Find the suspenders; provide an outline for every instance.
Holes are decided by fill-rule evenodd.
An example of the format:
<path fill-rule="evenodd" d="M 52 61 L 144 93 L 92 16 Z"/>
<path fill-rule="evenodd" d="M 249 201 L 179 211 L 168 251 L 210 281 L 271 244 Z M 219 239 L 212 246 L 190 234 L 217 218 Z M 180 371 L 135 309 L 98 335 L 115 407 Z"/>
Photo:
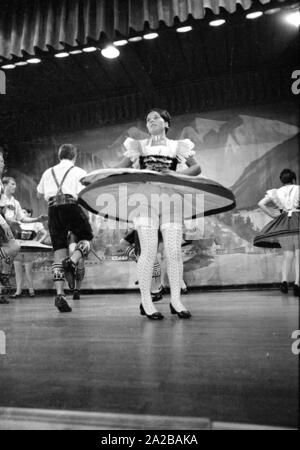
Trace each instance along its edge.
<path fill-rule="evenodd" d="M 68 174 L 74 167 L 75 166 L 71 166 L 65 173 L 59 185 L 53 166 L 51 169 L 51 172 L 55 182 L 58 188 L 57 194 L 55 195 L 62 195 L 62 187 L 65 180 Z"/>
<path fill-rule="evenodd" d="M 78 202 L 77 201 L 72 195 L 68 194 L 63 194 L 62 189 L 63 184 L 68 174 L 73 168 L 75 166 L 71 166 L 65 173 L 60 183 L 59 184 L 55 173 L 53 168 L 51 168 L 51 172 L 56 185 L 58 189 L 57 192 L 55 196 L 50 198 L 48 204 L 49 207 L 55 206 L 59 206 L 67 204 L 75 204 Z"/>

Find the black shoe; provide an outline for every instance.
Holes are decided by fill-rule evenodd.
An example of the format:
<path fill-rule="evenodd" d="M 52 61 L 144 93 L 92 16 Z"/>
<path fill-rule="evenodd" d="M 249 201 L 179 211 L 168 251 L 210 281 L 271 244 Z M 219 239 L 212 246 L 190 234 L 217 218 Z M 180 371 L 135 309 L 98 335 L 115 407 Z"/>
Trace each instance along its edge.
<path fill-rule="evenodd" d="M 296 284 L 294 284 L 293 288 L 294 296 L 296 297 L 300 297 L 300 287 Z"/>
<path fill-rule="evenodd" d="M 15 293 L 11 295 L 10 294 L 10 298 L 12 298 L 13 299 L 22 297 L 22 294 L 19 294 Z"/>
<path fill-rule="evenodd" d="M 177 314 L 179 318 L 184 319 L 190 319 L 192 317 L 191 313 L 187 310 L 183 310 L 179 312 L 178 313 L 170 302 L 170 308 L 171 314 Z"/>
<path fill-rule="evenodd" d="M 7 300 L 7 298 L 2 295 L 0 295 L 0 304 L 7 304 L 11 303 Z"/>
<path fill-rule="evenodd" d="M 59 311 L 63 313 L 64 312 L 71 312 L 72 310 L 72 309 L 68 304 L 66 300 L 65 296 L 61 295 L 57 295 L 55 299 L 55 305 L 58 309 Z"/>
<path fill-rule="evenodd" d="M 286 281 L 285 281 L 281 283 L 280 287 L 280 291 L 285 294 L 289 293 L 288 292 L 288 285 Z"/>
<path fill-rule="evenodd" d="M 140 304 L 140 314 L 143 316 L 147 316 L 148 319 L 153 320 L 160 320 L 164 319 L 164 317 L 160 312 L 156 312 L 150 315 L 146 314 L 146 313 L 142 304 Z"/>
<path fill-rule="evenodd" d="M 9 288 L 11 287 L 10 280 L 10 274 L 8 274 L 0 273 L 0 283 L 5 287 Z"/>
<path fill-rule="evenodd" d="M 79 290 L 76 290 L 76 288 L 73 292 L 73 300 L 80 300 L 80 294 Z"/>
<path fill-rule="evenodd" d="M 65 276 L 67 280 L 70 290 L 74 290 L 75 286 L 76 265 L 73 262 L 68 256 L 67 258 L 66 258 L 62 261 L 62 265 L 65 273 Z"/>
<path fill-rule="evenodd" d="M 163 296 L 160 290 L 159 292 L 155 293 L 151 293 L 152 301 L 152 302 L 156 302 L 161 300 L 162 298 L 163 300 Z"/>

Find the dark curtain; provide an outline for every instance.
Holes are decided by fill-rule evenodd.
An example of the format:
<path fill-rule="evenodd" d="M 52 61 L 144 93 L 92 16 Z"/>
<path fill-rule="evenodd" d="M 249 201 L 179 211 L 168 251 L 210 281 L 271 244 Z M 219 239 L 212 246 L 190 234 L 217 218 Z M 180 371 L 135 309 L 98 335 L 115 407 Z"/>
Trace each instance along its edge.
<path fill-rule="evenodd" d="M 88 38 L 99 40 L 101 31 L 112 39 L 115 29 L 127 36 L 131 27 L 137 31 L 143 29 L 145 22 L 148 22 L 151 28 L 157 28 L 160 20 L 170 27 L 173 23 L 174 18 L 178 17 L 180 21 L 185 21 L 190 14 L 196 19 L 204 18 L 206 8 L 210 9 L 214 14 L 219 14 L 221 6 L 232 14 L 239 4 L 245 9 L 250 9 L 253 0 L 116 0 L 8 0 L 0 2 L 0 55 L 6 58 L 10 58 L 12 54 L 22 57 L 22 50 L 34 55 L 34 46 L 47 51 L 47 44 L 59 50 L 61 42 L 74 46 L 79 42 L 85 44 Z M 268 3 L 272 0 L 259 0 L 263 4 Z"/>
<path fill-rule="evenodd" d="M 168 109 L 172 115 L 181 114 L 187 111 L 198 111 L 198 112 L 261 104 L 287 100 L 297 102 L 297 98 L 292 93 L 290 86 L 290 69 L 268 70 L 257 73 L 249 72 L 232 76 L 223 76 L 219 78 L 209 79 L 183 85 L 160 88 L 155 93 L 160 99 L 160 105 Z M 143 117 L 147 110 L 155 105 L 155 98 L 149 104 L 141 93 L 137 93 L 129 95 L 114 97 L 97 101 L 83 103 L 75 105 L 67 105 L 63 108 L 41 109 L 22 112 L 18 110 L 8 112 L 4 110 L 0 111 L 0 142 L 5 143 L 30 140 L 38 136 L 45 136 L 71 130 L 77 130 L 102 126 L 129 121 Z"/>

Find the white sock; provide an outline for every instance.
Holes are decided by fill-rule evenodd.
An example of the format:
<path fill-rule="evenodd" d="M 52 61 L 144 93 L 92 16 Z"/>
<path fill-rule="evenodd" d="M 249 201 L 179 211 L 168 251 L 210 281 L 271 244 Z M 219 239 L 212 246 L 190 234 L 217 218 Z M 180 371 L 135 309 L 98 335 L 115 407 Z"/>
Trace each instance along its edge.
<path fill-rule="evenodd" d="M 182 236 L 182 230 L 179 224 L 166 224 L 162 226 L 162 231 L 164 243 L 165 252 L 167 264 L 167 269 L 171 293 L 171 302 L 176 311 L 180 312 L 187 309 L 182 303 L 180 299 L 181 287 L 183 276 L 183 266 L 181 246 Z"/>
<path fill-rule="evenodd" d="M 142 304 L 147 315 L 151 315 L 157 311 L 153 304 L 150 291 L 154 264 L 157 253 L 158 235 L 158 230 L 149 226 L 148 227 L 144 226 L 145 227 L 138 227 L 137 230 L 140 242 L 141 254 L 138 260 L 137 265 L 137 271 Z"/>

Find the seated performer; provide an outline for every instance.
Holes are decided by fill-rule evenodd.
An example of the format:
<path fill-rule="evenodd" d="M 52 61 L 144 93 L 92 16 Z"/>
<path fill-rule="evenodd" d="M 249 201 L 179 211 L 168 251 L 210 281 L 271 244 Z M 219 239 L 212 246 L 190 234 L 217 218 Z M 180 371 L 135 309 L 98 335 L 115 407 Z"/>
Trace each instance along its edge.
<path fill-rule="evenodd" d="M 75 165 L 77 154 L 77 148 L 71 144 L 64 144 L 60 146 L 58 153 L 59 164 L 46 170 L 43 175 L 37 188 L 38 195 L 43 196 L 48 203 L 49 230 L 54 253 L 54 262 L 52 266 L 53 279 L 55 283 L 57 294 L 55 300 L 55 305 L 60 312 L 69 312 L 72 310 L 68 304 L 64 292 L 64 281 L 66 276 L 71 291 L 75 288 L 76 271 L 79 260 L 84 256 L 88 256 L 90 249 L 90 242 L 93 237 L 91 226 L 86 215 L 78 204 L 77 200 L 78 194 L 83 187 L 80 181 L 82 177 L 86 175 L 85 171 Z M 71 232 L 77 237 L 78 242 L 72 255 L 68 258 L 68 233 Z"/>
<path fill-rule="evenodd" d="M 272 189 L 267 191 L 266 195 L 258 204 L 261 209 L 268 215 L 274 219 L 265 226 L 259 234 L 257 234 L 254 240 L 254 245 L 260 247 L 281 247 L 283 251 L 283 259 L 281 273 L 281 282 L 280 289 L 282 293 L 288 293 L 288 276 L 294 258 L 295 278 L 293 289 L 295 296 L 300 296 L 299 279 L 299 271 L 300 247 L 299 243 L 300 223 L 300 186 L 296 184 L 296 175 L 291 169 L 284 169 L 280 174 L 280 180 L 283 186 L 278 189 Z M 280 211 L 280 215 L 274 213 L 274 208 L 273 210 L 267 206 L 270 202 Z"/>
<path fill-rule="evenodd" d="M 2 200 L 4 189 L 1 179 L 4 168 L 4 161 L 3 154 L 0 150 L 0 284 L 1 282 L 0 291 L 0 304 L 8 304 L 9 302 L 2 290 L 2 286 L 6 289 L 10 287 L 10 283 L 9 279 L 11 272 L 11 267 L 13 260 L 18 253 L 20 249 L 18 242 L 14 238 L 12 231 L 9 225 L 3 216 L 4 212 L 4 204 Z"/>
<path fill-rule="evenodd" d="M 16 298 L 21 297 L 22 293 L 23 265 L 24 265 L 28 286 L 30 298 L 35 296 L 33 281 L 33 274 L 32 270 L 34 259 L 34 252 L 25 252 L 21 250 L 14 260 L 14 264 L 16 283 L 16 292 L 10 298 Z M 22 241 L 31 242 L 33 241 L 41 243 L 43 242 L 47 235 L 47 233 L 42 223 L 40 222 L 35 222 L 31 223 L 20 223 L 21 231 L 21 237 Z M 32 209 L 27 208 L 23 210 L 23 214 L 31 219 L 32 213 Z"/>

